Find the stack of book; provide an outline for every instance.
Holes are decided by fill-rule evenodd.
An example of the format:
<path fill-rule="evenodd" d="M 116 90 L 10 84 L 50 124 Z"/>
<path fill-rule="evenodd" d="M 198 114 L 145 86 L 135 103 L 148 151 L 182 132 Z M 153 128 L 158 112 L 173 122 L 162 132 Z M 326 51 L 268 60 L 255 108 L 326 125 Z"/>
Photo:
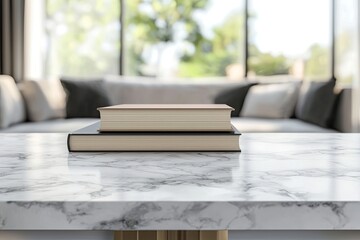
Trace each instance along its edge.
<path fill-rule="evenodd" d="M 159 105 L 147 104 L 124 104 L 114 106 L 99 108 L 100 114 L 100 121 L 87 127 L 83 128 L 68 135 L 68 147 L 69 151 L 178 151 L 240 151 L 239 142 L 240 133 L 231 125 L 230 116 L 233 109 L 227 105 L 217 104 L 199 104 L 195 105 L 191 104 L 180 105 L 168 104 Z"/>

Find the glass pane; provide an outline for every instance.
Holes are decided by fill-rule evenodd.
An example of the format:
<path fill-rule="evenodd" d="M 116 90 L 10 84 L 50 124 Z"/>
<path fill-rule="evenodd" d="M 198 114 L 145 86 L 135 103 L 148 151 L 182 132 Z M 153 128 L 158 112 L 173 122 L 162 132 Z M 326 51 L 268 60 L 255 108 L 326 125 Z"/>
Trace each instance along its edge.
<path fill-rule="evenodd" d="M 250 16 L 249 21 L 249 76 L 260 75 L 276 75 L 280 74 L 291 75 L 297 78 L 319 79 L 324 80 L 330 77 L 331 73 L 330 67 L 331 57 L 330 47 L 331 41 L 331 6 L 329 0 L 249 0 L 249 12 Z"/>
<path fill-rule="evenodd" d="M 100 76 L 106 74 L 118 74 L 119 70 L 120 34 L 120 9 L 119 0 L 46 0 L 46 23 L 45 28 L 47 39 L 47 51 L 45 62 L 46 66 L 45 69 L 47 78 L 61 75 L 88 77 Z"/>
<path fill-rule="evenodd" d="M 244 2 L 240 0 L 202 0 L 198 1 L 176 0 L 155 0 L 151 1 L 141 0 L 126 0 L 126 18 L 125 67 L 127 75 L 136 75 L 170 77 L 206 77 L 227 76 L 233 79 L 241 79 L 243 75 L 244 36 L 243 32 L 244 20 Z"/>
<path fill-rule="evenodd" d="M 357 33 L 358 29 L 357 24 L 357 0 L 337 0 L 336 3 L 336 45 L 336 76 L 339 84 L 346 85 L 350 85 L 356 76 L 358 70 L 357 61 Z"/>

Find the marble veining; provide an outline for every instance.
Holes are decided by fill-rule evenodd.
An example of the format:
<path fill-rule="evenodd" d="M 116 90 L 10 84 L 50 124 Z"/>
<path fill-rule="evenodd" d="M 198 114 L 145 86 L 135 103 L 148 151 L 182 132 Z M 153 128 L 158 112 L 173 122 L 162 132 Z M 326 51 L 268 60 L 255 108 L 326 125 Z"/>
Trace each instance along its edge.
<path fill-rule="evenodd" d="M 151 229 L 231 229 L 360 229 L 360 134 L 278 134 L 243 134 L 240 139 L 241 153 L 206 152 L 183 153 L 179 152 L 150 153 L 68 153 L 66 146 L 66 134 L 0 134 L 0 229 L 6 230 L 15 229 L 72 229 L 81 230 L 104 229 L 111 230 L 134 229 L 142 230 Z"/>

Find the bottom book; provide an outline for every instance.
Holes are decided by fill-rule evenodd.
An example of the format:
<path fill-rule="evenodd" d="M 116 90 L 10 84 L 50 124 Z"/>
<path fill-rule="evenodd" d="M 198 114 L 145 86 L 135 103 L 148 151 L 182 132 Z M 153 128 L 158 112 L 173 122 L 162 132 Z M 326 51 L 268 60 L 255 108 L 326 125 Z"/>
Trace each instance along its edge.
<path fill-rule="evenodd" d="M 91 125 L 71 133 L 68 136 L 68 141 L 67 143 L 69 152 L 86 152 L 109 151 L 236 151 L 236 152 L 240 151 L 239 138 L 241 134 L 234 128 L 234 132 L 143 132 L 124 132 L 102 133 L 98 131 L 100 125 L 100 121 Z"/>

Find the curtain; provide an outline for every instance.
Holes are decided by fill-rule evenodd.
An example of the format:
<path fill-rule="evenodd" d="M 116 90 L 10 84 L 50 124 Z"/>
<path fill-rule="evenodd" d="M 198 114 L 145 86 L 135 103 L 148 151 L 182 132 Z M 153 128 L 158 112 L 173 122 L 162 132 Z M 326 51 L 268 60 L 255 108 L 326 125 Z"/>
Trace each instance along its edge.
<path fill-rule="evenodd" d="M 0 14 L 1 12 L 0 21 L 0 32 L 1 36 L 0 41 L 1 41 L 0 46 L 1 57 L 0 58 L 0 74 L 4 74 L 12 76 L 17 82 L 21 82 L 24 77 L 24 28 L 25 0 L 0 0 Z"/>

